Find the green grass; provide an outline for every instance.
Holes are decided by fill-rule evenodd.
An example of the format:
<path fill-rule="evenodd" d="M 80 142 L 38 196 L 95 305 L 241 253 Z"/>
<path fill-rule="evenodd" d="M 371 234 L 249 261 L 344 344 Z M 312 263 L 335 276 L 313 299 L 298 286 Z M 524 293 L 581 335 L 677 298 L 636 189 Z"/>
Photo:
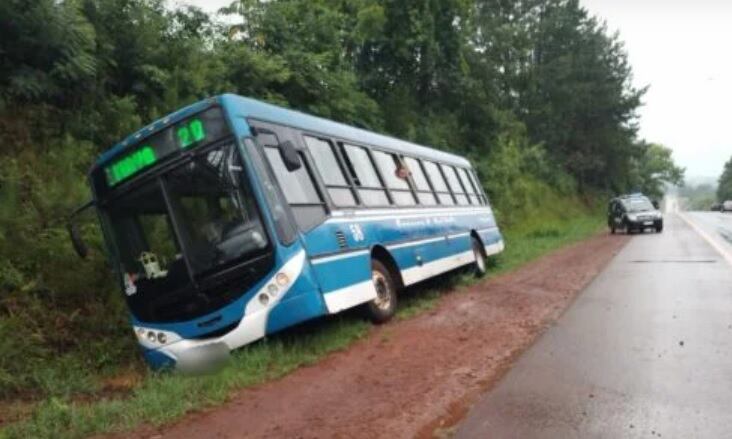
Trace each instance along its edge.
<path fill-rule="evenodd" d="M 214 374 L 203 376 L 187 376 L 176 373 L 157 374 L 148 372 L 130 394 L 116 399 L 102 399 L 89 402 L 79 401 L 64 383 L 66 376 L 71 377 L 74 388 L 94 390 L 94 383 L 87 380 L 89 373 L 74 373 L 61 363 L 57 366 L 42 369 L 48 376 L 40 378 L 50 388 L 49 397 L 38 404 L 30 417 L 0 430 L 0 437 L 69 438 L 84 437 L 97 433 L 129 430 L 143 423 L 160 424 L 172 421 L 191 411 L 224 403 L 235 390 L 280 377 L 302 366 L 314 363 L 330 353 L 347 347 L 370 332 L 370 325 L 353 312 L 302 325 L 234 352 L 228 366 Z M 603 219 L 598 209 L 592 212 L 573 206 L 567 206 L 548 218 L 537 218 L 513 225 L 504 230 L 506 249 L 502 254 L 491 259 L 490 276 L 512 270 L 555 249 L 587 238 L 602 229 Z M 408 319 L 435 307 L 441 296 L 475 282 L 474 277 L 464 274 L 443 276 L 411 289 L 401 296 L 397 319 Z M 70 360 L 70 367 L 77 363 Z"/>

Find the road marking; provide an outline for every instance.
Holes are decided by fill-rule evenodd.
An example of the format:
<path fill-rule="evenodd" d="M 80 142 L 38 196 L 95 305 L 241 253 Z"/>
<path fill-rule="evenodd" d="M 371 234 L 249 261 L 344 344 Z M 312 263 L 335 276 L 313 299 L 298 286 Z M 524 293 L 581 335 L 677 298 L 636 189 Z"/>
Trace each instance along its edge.
<path fill-rule="evenodd" d="M 685 213 L 678 211 L 677 215 L 681 218 L 705 240 L 732 266 L 732 255 L 729 250 L 725 248 L 721 245 L 705 231 L 698 226 L 691 220 L 687 217 Z"/>

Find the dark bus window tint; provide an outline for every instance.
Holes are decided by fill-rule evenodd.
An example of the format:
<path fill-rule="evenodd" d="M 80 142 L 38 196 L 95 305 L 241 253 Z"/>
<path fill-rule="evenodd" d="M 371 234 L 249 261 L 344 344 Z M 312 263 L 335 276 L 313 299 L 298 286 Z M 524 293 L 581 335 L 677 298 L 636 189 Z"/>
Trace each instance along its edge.
<path fill-rule="evenodd" d="M 283 193 L 290 204 L 320 204 L 321 202 L 305 166 L 293 172 L 287 170 L 283 162 L 278 149 L 273 147 L 265 147 L 264 150 L 279 183 Z"/>
<path fill-rule="evenodd" d="M 304 136 L 305 141 L 323 181 L 327 187 L 329 195 L 335 205 L 345 207 L 356 206 L 356 201 L 354 195 L 347 182 L 337 158 L 333 150 L 332 144 L 328 141 L 308 136 Z"/>
<path fill-rule="evenodd" d="M 404 157 L 404 161 L 410 172 L 413 181 L 416 188 L 419 201 L 420 204 L 425 205 L 434 205 L 437 203 L 435 195 L 432 192 L 428 182 L 420 164 L 417 160 L 411 157 Z"/>
<path fill-rule="evenodd" d="M 464 190 L 457 176 L 456 171 L 454 167 L 445 165 L 441 165 L 443 171 L 447 179 L 449 185 L 456 199 L 458 204 L 463 205 L 468 204 L 468 200 Z"/>
<path fill-rule="evenodd" d="M 424 161 L 425 170 L 431 182 L 441 205 L 451 205 L 455 204 L 452 196 L 448 189 L 447 185 L 441 172 L 436 164 L 428 161 Z"/>
<path fill-rule="evenodd" d="M 405 176 L 404 178 L 397 175 L 398 169 L 397 157 L 392 154 L 385 153 L 378 151 L 372 151 L 373 156 L 377 164 L 386 183 L 387 187 L 391 189 L 392 197 L 395 204 L 410 206 L 416 204 L 415 200 Z"/>
<path fill-rule="evenodd" d="M 355 182 L 359 187 L 359 194 L 365 206 L 384 206 L 389 205 L 389 201 L 366 150 L 361 147 L 345 144 L 344 146 L 347 157 L 355 174 Z"/>
<path fill-rule="evenodd" d="M 274 221 L 276 231 L 282 242 L 288 245 L 295 240 L 297 231 L 293 223 L 289 218 L 285 206 L 285 201 L 282 195 L 280 195 L 272 178 L 266 168 L 263 155 L 260 153 L 258 148 L 251 138 L 245 138 L 244 142 L 251 160 L 256 170 L 257 178 L 259 179 L 261 186 L 264 190 L 265 196 L 270 207 L 270 212 Z"/>

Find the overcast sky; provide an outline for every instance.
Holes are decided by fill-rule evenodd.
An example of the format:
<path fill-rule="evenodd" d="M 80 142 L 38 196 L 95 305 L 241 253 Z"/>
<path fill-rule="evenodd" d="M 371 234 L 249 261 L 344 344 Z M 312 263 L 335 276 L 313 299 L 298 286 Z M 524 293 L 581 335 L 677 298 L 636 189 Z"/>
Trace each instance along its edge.
<path fill-rule="evenodd" d="M 687 168 L 687 177 L 718 177 L 721 173 L 724 162 L 732 156 L 732 112 L 728 111 L 732 103 L 732 1 L 726 0 L 581 0 L 582 4 L 593 14 L 605 20 L 612 31 L 618 30 L 625 44 L 634 73 L 634 84 L 639 87 L 649 85 L 640 114 L 640 135 L 648 141 L 661 143 L 673 149 L 677 163 Z M 208 11 L 216 11 L 219 7 L 229 4 L 231 0 L 173 0 L 200 6 Z"/>

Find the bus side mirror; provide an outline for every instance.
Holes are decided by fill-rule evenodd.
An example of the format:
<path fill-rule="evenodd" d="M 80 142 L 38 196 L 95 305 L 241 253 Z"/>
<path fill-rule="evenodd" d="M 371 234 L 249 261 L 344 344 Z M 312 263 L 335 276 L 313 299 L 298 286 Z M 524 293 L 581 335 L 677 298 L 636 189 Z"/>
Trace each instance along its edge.
<path fill-rule="evenodd" d="M 76 252 L 82 259 L 87 257 L 88 253 L 88 248 L 84 242 L 77 224 L 74 221 L 77 215 L 83 212 L 94 205 L 94 201 L 90 201 L 75 210 L 69 217 L 67 227 L 72 244 L 73 247 Z"/>
<path fill-rule="evenodd" d="M 79 256 L 83 259 L 87 257 L 88 253 L 88 249 L 82 238 L 77 224 L 73 222 L 69 222 L 67 226 L 72 244 L 74 249 Z"/>
<path fill-rule="evenodd" d="M 279 144 L 279 149 L 281 157 L 286 168 L 289 172 L 293 172 L 301 168 L 302 164 L 299 153 L 297 151 L 294 145 L 291 141 L 286 141 Z"/>

